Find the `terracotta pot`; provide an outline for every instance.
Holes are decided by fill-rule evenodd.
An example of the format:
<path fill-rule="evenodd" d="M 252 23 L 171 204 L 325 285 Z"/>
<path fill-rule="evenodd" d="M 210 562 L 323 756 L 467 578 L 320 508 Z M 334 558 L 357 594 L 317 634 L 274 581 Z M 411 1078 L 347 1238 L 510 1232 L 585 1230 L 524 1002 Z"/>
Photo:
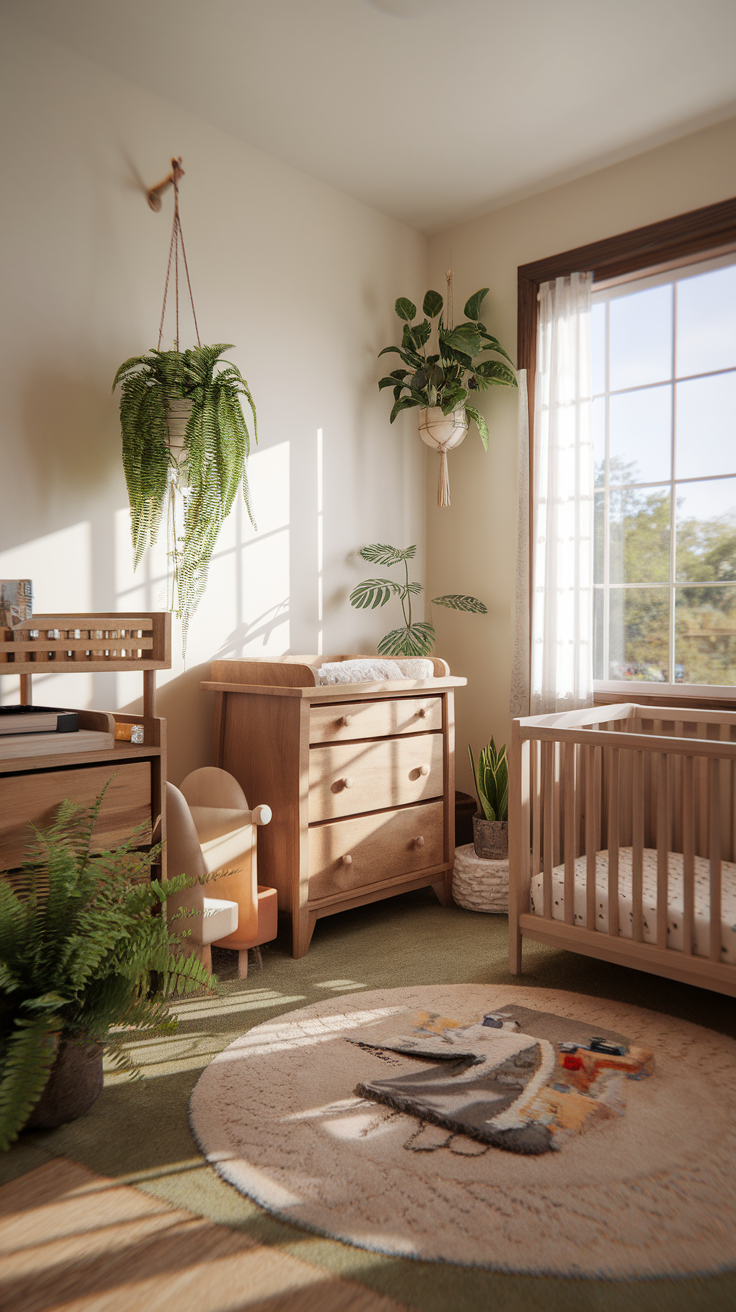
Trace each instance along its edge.
<path fill-rule="evenodd" d="M 78 1042 L 62 1038 L 48 1082 L 39 1100 L 26 1123 L 25 1129 L 50 1129 L 75 1119 L 88 1111 L 100 1095 L 103 1085 L 103 1044 Z"/>
<path fill-rule="evenodd" d="M 178 462 L 182 459 L 186 429 L 193 407 L 193 400 L 189 398 L 181 398 L 169 397 L 165 403 L 169 448 Z"/>
<path fill-rule="evenodd" d="M 474 845 L 476 856 L 482 859 L 493 860 L 505 860 L 508 856 L 508 821 L 489 821 L 478 813 L 473 818 Z"/>

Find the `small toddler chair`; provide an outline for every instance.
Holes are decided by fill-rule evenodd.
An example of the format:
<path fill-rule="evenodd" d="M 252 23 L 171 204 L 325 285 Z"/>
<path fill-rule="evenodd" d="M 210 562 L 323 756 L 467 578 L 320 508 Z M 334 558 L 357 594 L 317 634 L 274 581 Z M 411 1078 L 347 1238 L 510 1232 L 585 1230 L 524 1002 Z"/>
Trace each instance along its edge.
<path fill-rule="evenodd" d="M 206 887 L 211 900 L 231 899 L 238 907 L 238 925 L 221 931 L 211 940 L 216 946 L 238 950 L 238 976 L 247 978 L 248 948 L 255 948 L 260 960 L 259 946 L 277 937 L 278 890 L 257 884 L 256 826 L 269 823 L 272 814 L 269 806 L 261 805 L 250 810 L 243 790 L 231 774 L 216 767 L 205 767 L 190 773 L 181 785 L 181 794 L 187 803 L 208 872 L 227 870 L 233 872 L 218 878 Z"/>
<path fill-rule="evenodd" d="M 186 934 L 185 945 L 191 947 L 206 968 L 211 971 L 211 942 L 237 930 L 239 909 L 237 902 L 205 897 L 205 889 L 199 881 L 212 871 L 203 851 L 187 801 L 180 791 L 172 783 L 167 783 L 167 874 L 170 879 L 183 873 L 197 881 L 194 885 L 167 899 L 166 908 L 167 919 L 171 920 L 179 912 L 196 912 L 196 915 L 183 915 L 176 921 L 175 930 Z"/>

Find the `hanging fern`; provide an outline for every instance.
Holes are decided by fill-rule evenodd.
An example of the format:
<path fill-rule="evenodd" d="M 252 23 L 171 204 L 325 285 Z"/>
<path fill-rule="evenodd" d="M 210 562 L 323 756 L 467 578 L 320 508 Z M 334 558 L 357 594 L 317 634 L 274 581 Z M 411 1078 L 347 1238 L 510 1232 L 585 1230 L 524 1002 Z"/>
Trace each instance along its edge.
<path fill-rule="evenodd" d="M 229 516 L 240 486 L 251 523 L 255 527 L 247 476 L 247 461 L 250 454 L 250 435 L 240 400 L 245 397 L 252 413 L 254 442 L 258 443 L 256 409 L 248 386 L 236 366 L 220 358 L 230 345 L 197 346 L 183 352 L 151 350 L 148 355 L 129 358 L 118 370 L 112 388 L 121 385 L 120 409 L 124 467 L 131 512 L 131 531 L 136 569 L 146 549 L 155 543 L 169 494 L 183 497 L 183 526 L 180 534 L 175 531 L 171 549 L 175 588 L 174 610 L 183 619 L 183 644 L 185 649 L 189 623 L 206 588 L 209 565 L 222 523 Z M 169 447 L 166 402 L 174 399 L 189 399 L 192 405 L 179 463 Z"/>
<path fill-rule="evenodd" d="M 141 836 L 135 834 L 116 850 L 91 854 L 91 836 L 105 789 L 91 807 L 80 808 L 68 801 L 62 802 L 54 821 L 45 831 L 35 831 L 35 849 L 23 869 L 0 880 L 0 1149 L 6 1149 L 17 1136 L 44 1090 L 62 1037 L 88 1043 L 101 1042 L 121 1069 L 136 1073 L 126 1049 L 131 1028 L 152 1035 L 175 1030 L 177 1021 L 168 1015 L 168 998 L 203 987 L 216 988 L 216 981 L 193 954 L 185 952 L 187 929 L 157 913 L 165 899 L 193 883 L 183 874 L 167 882 L 150 881 L 150 866 L 161 849 L 135 850 Z"/>

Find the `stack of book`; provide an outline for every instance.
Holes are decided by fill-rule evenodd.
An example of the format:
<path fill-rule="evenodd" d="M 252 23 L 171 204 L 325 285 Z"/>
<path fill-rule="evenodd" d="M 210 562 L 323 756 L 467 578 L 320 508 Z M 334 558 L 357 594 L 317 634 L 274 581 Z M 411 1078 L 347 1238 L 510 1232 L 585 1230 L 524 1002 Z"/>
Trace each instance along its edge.
<path fill-rule="evenodd" d="M 52 708 L 29 705 L 0 706 L 0 759 L 6 759 L 34 755 L 43 756 L 74 752 L 85 752 L 108 748 L 114 744 L 113 733 L 79 729 L 77 712 L 59 708 Z"/>

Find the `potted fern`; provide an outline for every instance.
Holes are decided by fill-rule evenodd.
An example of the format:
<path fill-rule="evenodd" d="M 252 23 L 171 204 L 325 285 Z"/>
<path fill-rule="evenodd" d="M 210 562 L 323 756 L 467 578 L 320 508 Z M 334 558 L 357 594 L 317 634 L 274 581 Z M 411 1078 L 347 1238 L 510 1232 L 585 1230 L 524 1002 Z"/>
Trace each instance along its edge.
<path fill-rule="evenodd" d="M 387 346 L 378 354 L 397 353 L 406 367 L 394 370 L 378 382 L 379 389 L 392 388 L 394 399 L 390 420 L 391 424 L 405 408 L 420 407 L 419 430 L 421 439 L 440 454 L 438 505 L 450 506 L 447 453 L 464 440 L 471 419 L 475 423 L 486 451 L 489 443 L 489 431 L 484 415 L 468 401 L 473 394 L 494 386 L 517 386 L 513 370 L 501 361 L 490 359 L 488 353 L 502 356 L 510 363 L 510 358 L 481 320 L 482 305 L 489 289 L 484 287 L 475 292 L 464 305 L 466 321 L 453 327 L 451 305 L 447 325 L 443 319 L 444 300 L 440 293 L 429 289 L 423 300 L 424 319 L 416 324 L 417 308 L 408 298 L 400 297 L 395 301 L 395 312 L 403 324 L 401 346 Z M 437 319 L 436 350 L 428 354 L 427 349 Z"/>
<path fill-rule="evenodd" d="M 386 544 L 372 544 L 361 549 L 359 555 L 366 561 L 390 567 L 402 563 L 406 574 L 403 582 L 388 578 L 372 578 L 364 580 L 353 589 L 349 599 L 352 606 L 358 609 L 373 609 L 384 606 L 392 595 L 398 598 L 402 607 L 403 624 L 382 637 L 377 648 L 378 654 L 384 656 L 425 657 L 433 650 L 436 630 L 430 621 L 414 620 L 412 613 L 412 597 L 422 594 L 423 585 L 409 579 L 408 562 L 415 556 L 416 544 L 402 550 Z M 486 614 L 487 609 L 484 603 L 472 596 L 460 594 L 449 594 L 432 599 L 432 603 L 454 610 Z"/>
<path fill-rule="evenodd" d="M 240 400 L 246 399 L 252 414 L 254 439 L 257 443 L 256 409 L 248 385 L 235 365 L 220 358 L 231 345 L 219 344 L 170 351 L 152 350 L 146 355 L 129 358 L 118 370 L 112 387 L 121 386 L 120 411 L 124 468 L 130 505 L 134 561 L 136 569 L 147 547 L 155 543 L 163 514 L 166 509 L 171 578 L 169 608 L 182 619 L 183 648 L 185 652 L 189 623 L 205 590 L 209 565 L 221 525 L 229 514 L 241 485 L 248 514 L 255 528 L 247 477 L 250 436 Z"/>
<path fill-rule="evenodd" d="M 50 1128 L 83 1114 L 102 1090 L 102 1056 L 105 1049 L 120 1069 L 137 1073 L 125 1049 L 131 1030 L 151 1034 L 168 1033 L 178 1022 L 167 1014 L 170 996 L 216 985 L 216 980 L 186 948 L 186 935 L 155 912 L 167 898 L 192 883 L 185 875 L 164 882 L 150 881 L 150 865 L 160 850 L 135 851 L 136 834 L 115 850 L 90 854 L 91 836 L 105 790 L 89 808 L 80 808 L 65 800 L 49 828 L 35 832 L 35 848 L 21 871 L 8 873 L 0 882 L 0 1149 L 7 1149 L 22 1128 Z"/>
<path fill-rule="evenodd" d="M 476 855 L 482 859 L 503 860 L 508 857 L 508 794 L 509 788 L 508 763 L 505 744 L 497 751 L 493 737 L 491 742 L 480 751 L 477 767 L 473 756 L 472 748 L 468 745 L 468 750 L 480 807 L 479 811 L 473 818 L 474 846 Z"/>

